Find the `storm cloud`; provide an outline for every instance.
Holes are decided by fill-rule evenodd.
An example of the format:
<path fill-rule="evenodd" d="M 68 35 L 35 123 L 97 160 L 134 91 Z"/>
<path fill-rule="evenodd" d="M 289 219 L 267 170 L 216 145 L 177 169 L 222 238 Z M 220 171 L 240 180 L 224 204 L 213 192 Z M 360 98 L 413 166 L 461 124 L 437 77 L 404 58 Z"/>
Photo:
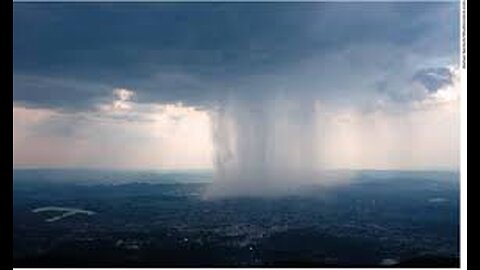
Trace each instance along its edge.
<path fill-rule="evenodd" d="M 110 97 L 113 88 L 135 89 L 137 102 L 183 102 L 198 106 L 209 106 L 230 92 L 242 92 L 245 98 L 254 98 L 269 91 L 292 91 L 334 100 L 349 95 L 351 101 L 361 104 L 377 96 L 376 86 L 383 81 L 389 81 L 389 92 L 405 92 L 405 83 L 429 68 L 439 70 L 456 63 L 458 27 L 457 3 L 321 3 L 38 3 L 14 3 L 14 101 L 28 106 L 78 110 L 90 109 Z M 428 89 L 435 87 L 435 82 L 424 73 L 422 81 Z"/>
<path fill-rule="evenodd" d="M 258 186 L 241 184 L 262 179 L 310 179 L 321 168 L 354 168 L 395 169 L 456 168 L 458 164 L 458 107 L 459 87 L 458 64 L 459 2 L 354 2 L 248 3 L 53 3 L 14 3 L 13 81 L 14 111 L 14 164 L 23 167 L 172 168 L 215 168 L 218 179 L 230 179 L 225 189 L 250 191 Z"/>

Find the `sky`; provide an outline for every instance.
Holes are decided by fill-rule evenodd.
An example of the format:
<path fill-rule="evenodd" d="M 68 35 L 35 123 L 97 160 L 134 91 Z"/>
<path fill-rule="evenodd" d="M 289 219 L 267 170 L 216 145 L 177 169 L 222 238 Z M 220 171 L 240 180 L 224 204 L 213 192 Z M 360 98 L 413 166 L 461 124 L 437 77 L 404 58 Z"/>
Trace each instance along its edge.
<path fill-rule="evenodd" d="M 290 3 L 17 3 L 13 10 L 13 97 L 14 167 L 152 169 L 185 169 L 212 168 L 215 155 L 214 130 L 214 111 L 232 99 L 267 107 L 264 102 L 282 97 L 288 100 L 308 100 L 315 104 L 315 120 L 321 131 L 315 146 L 324 168 L 383 169 L 457 169 L 459 164 L 459 11 L 457 2 L 412 2 L 348 3 L 344 2 Z"/>

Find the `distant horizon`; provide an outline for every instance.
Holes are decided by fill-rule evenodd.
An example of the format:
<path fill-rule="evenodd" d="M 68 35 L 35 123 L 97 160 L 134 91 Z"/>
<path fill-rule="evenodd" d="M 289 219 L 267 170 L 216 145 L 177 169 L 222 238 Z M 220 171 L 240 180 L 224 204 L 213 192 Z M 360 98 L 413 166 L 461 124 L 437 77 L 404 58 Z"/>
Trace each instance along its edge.
<path fill-rule="evenodd" d="M 72 171 L 76 170 L 105 171 L 127 171 L 150 172 L 164 172 L 187 171 L 204 171 L 215 172 L 215 168 L 182 168 L 164 169 L 142 168 L 106 168 L 84 167 L 19 167 L 14 167 L 12 171 L 19 170 L 68 170 Z M 390 171 L 405 172 L 450 172 L 459 173 L 461 168 L 453 169 L 447 168 L 443 168 L 407 169 L 386 169 L 364 168 L 334 168 L 332 169 L 319 170 L 319 172 L 344 171 L 376 171 L 380 172 L 384 171 L 386 172 Z"/>

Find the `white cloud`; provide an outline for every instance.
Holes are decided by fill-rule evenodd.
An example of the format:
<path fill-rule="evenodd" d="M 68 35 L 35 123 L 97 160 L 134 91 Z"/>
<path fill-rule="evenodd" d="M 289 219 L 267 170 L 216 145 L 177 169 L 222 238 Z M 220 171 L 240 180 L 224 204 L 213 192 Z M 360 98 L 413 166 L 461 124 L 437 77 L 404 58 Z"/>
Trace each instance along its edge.
<path fill-rule="evenodd" d="M 109 103 L 104 103 L 97 105 L 97 108 L 100 112 L 108 114 L 117 115 L 125 113 L 132 111 L 135 104 L 132 99 L 135 95 L 135 91 L 123 88 L 115 88 L 112 92 L 113 100 Z"/>
<path fill-rule="evenodd" d="M 116 118 L 112 117 L 112 113 L 118 115 L 118 111 L 102 110 L 82 114 L 80 118 L 78 114 L 63 113 L 52 110 L 36 109 L 14 106 L 14 167 L 80 167 L 152 169 L 206 168 L 211 167 L 212 153 L 210 137 L 210 123 L 207 113 L 181 104 L 149 105 L 141 104 L 134 106 L 135 111 L 129 111 L 136 117 L 135 121 L 120 115 Z M 57 132 L 65 129 L 56 127 L 66 125 L 73 129 L 73 133 Z M 83 124 L 79 126 L 81 118 Z"/>
<path fill-rule="evenodd" d="M 116 88 L 113 93 L 116 98 L 121 101 L 127 101 L 131 100 L 134 95 L 135 95 L 134 91 L 123 88 Z"/>

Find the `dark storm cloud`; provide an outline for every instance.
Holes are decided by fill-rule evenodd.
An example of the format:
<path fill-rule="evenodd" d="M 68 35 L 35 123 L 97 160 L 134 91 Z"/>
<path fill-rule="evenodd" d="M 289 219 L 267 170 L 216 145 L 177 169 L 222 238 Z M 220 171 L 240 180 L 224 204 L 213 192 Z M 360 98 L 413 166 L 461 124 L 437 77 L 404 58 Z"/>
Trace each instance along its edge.
<path fill-rule="evenodd" d="M 85 109 L 104 99 L 110 98 L 112 89 L 122 87 L 135 90 L 139 102 L 160 102 L 181 101 L 200 104 L 217 99 L 222 92 L 238 89 L 247 81 L 254 86 L 253 78 L 274 78 L 280 70 L 298 65 L 314 56 L 327 55 L 353 48 L 359 44 L 391 44 L 403 48 L 406 53 L 424 37 L 436 32 L 441 33 L 431 37 L 440 39 L 427 46 L 416 46 L 417 51 L 443 56 L 457 51 L 457 3 L 150 3 L 40 3 L 14 3 L 14 101 L 31 106 L 71 109 Z M 267 89 L 248 91 L 247 95 L 255 95 Z M 345 80 L 339 77 L 332 80 Z"/>
<path fill-rule="evenodd" d="M 97 83 L 87 83 L 84 81 L 78 81 L 74 79 L 53 78 L 37 76 L 19 75 L 13 75 L 13 81 L 14 89 L 13 93 L 14 101 L 24 105 L 28 105 L 33 107 L 56 108 L 68 110 L 77 110 L 90 107 L 109 95 L 111 95 L 111 87 Z"/>
<path fill-rule="evenodd" d="M 435 92 L 442 87 L 453 83 L 453 74 L 448 68 L 440 67 L 438 68 L 432 68 L 424 69 L 420 70 L 414 75 L 413 80 L 420 82 L 429 92 Z"/>

